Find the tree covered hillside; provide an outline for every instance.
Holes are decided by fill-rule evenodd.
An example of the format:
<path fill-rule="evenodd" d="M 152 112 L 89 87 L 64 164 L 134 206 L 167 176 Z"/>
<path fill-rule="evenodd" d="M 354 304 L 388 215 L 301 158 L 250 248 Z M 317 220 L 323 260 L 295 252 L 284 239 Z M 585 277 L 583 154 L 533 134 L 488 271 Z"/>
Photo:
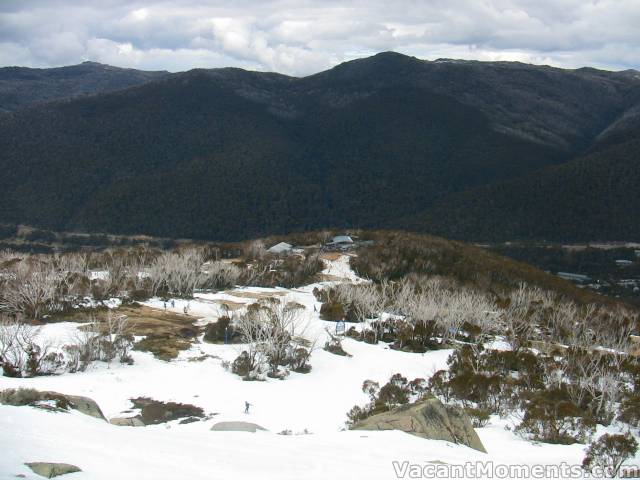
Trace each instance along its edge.
<path fill-rule="evenodd" d="M 637 175 L 634 136 L 640 93 L 638 75 L 631 72 L 607 72 L 590 69 L 568 70 L 504 62 L 423 61 L 392 52 L 342 64 L 325 72 L 302 78 L 233 69 L 198 70 L 162 76 L 138 86 L 76 99 L 47 103 L 0 116 L 0 224 L 26 224 L 48 229 L 226 240 L 328 227 L 374 228 L 399 227 L 473 240 L 500 238 L 617 239 L 637 235 L 636 209 Z"/>

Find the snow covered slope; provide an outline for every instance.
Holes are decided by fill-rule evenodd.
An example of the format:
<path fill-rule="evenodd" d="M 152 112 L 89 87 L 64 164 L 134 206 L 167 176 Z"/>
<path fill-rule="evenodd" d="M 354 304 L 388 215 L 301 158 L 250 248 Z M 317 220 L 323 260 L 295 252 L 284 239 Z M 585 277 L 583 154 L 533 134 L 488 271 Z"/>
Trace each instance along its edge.
<path fill-rule="evenodd" d="M 564 446 L 536 445 L 523 440 L 504 428 L 506 423 L 498 419 L 478 432 L 489 454 L 441 441 L 430 441 L 399 432 L 379 432 L 343 431 L 348 409 L 368 402 L 360 387 L 366 378 L 385 383 L 392 374 L 401 373 L 410 379 L 417 377 L 428 378 L 434 371 L 445 367 L 451 349 L 418 354 L 390 350 L 385 344 L 371 345 L 346 338 L 342 346 L 353 357 L 341 357 L 317 348 L 311 358 L 312 371 L 307 374 L 292 373 L 286 380 L 246 381 L 224 369 L 221 363 L 235 359 L 241 351 L 240 345 L 213 345 L 199 341 L 172 362 L 161 361 L 144 352 L 133 351 L 134 366 L 95 364 L 87 372 L 26 379 L 0 377 L 0 389 L 25 387 L 91 397 L 98 403 L 107 418 L 132 415 L 130 399 L 143 396 L 159 400 L 193 404 L 214 415 L 210 420 L 188 424 L 171 423 L 144 427 L 120 427 L 77 413 L 52 413 L 29 407 L 0 406 L 0 478 L 13 478 L 17 473 L 36 478 L 23 463 L 35 461 L 67 462 L 79 466 L 83 471 L 63 478 L 73 479 L 328 479 L 396 479 L 392 461 L 422 464 L 435 461 L 461 465 L 468 461 L 491 461 L 497 464 L 579 464 L 583 456 L 583 445 Z M 298 289 L 243 288 L 219 293 L 202 293 L 189 302 L 177 299 L 166 307 L 181 313 L 188 304 L 188 312 L 204 323 L 213 321 L 222 313 L 221 300 L 247 305 L 260 296 L 272 295 L 304 305 L 309 336 L 319 336 L 318 345 L 324 345 L 325 328 L 335 329 L 335 323 L 319 320 L 320 305 L 312 294 L 317 284 Z M 250 433 L 209 431 L 217 421 L 251 421 L 265 427 L 269 432 Z M 59 323 L 43 326 L 43 335 L 61 345 L 72 336 L 79 324 Z M 344 257 L 328 264 L 327 272 L 348 281 L 360 281 L 348 267 L 348 258 Z M 163 301 L 154 298 L 148 305 L 164 309 Z M 245 400 L 253 404 L 249 414 L 243 413 Z M 295 435 L 277 435 L 287 429 Z"/>

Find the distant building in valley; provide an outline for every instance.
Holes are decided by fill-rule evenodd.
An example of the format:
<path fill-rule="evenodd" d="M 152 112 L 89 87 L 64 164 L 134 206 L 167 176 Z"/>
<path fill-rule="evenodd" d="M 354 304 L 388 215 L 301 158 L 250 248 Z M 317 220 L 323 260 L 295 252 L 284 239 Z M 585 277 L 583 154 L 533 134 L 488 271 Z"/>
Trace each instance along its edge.
<path fill-rule="evenodd" d="M 342 250 L 342 251 L 350 249 L 355 246 L 355 242 L 350 236 L 346 235 L 333 236 L 332 241 L 327 243 L 324 248 L 327 250 Z"/>
<path fill-rule="evenodd" d="M 620 267 L 624 267 L 632 265 L 633 263 L 632 261 L 624 259 L 620 259 L 615 261 L 616 265 Z"/>
<path fill-rule="evenodd" d="M 285 242 L 281 242 L 267 249 L 268 253 L 279 254 L 288 253 L 292 251 L 293 247 L 291 244 Z"/>
<path fill-rule="evenodd" d="M 559 272 L 558 271 L 557 276 L 566 280 L 583 283 L 589 282 L 591 280 L 589 276 L 581 274 L 570 273 L 568 272 Z"/>

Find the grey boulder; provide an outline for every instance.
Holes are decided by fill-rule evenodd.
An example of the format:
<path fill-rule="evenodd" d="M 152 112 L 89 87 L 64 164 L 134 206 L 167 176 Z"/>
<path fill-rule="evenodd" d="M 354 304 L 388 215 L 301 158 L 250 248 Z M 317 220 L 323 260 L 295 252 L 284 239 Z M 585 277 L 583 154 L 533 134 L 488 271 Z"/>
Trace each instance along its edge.
<path fill-rule="evenodd" d="M 254 433 L 259 430 L 262 431 L 266 431 L 266 429 L 256 424 L 248 422 L 238 421 L 226 421 L 217 423 L 210 429 L 213 431 L 228 431 L 245 432 L 249 432 Z"/>
<path fill-rule="evenodd" d="M 138 415 L 133 417 L 118 417 L 110 419 L 110 423 L 113 425 L 119 426 L 142 427 L 146 425 Z"/>
<path fill-rule="evenodd" d="M 24 464 L 27 466 L 35 473 L 45 478 L 52 478 L 63 475 L 82 471 L 79 467 L 70 464 L 64 463 L 42 462 L 30 462 Z"/>
<path fill-rule="evenodd" d="M 485 453 L 486 450 L 474 429 L 468 416 L 461 408 L 444 404 L 434 397 L 412 404 L 404 405 L 383 413 L 373 415 L 355 424 L 351 429 L 358 430 L 398 430 L 427 439 L 442 440 L 467 446 Z"/>

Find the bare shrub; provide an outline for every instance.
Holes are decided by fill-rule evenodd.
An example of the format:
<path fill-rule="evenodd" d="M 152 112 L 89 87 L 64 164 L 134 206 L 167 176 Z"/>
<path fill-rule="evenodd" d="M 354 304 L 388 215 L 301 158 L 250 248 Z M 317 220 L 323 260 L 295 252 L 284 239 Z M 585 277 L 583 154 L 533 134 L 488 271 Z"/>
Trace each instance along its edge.
<path fill-rule="evenodd" d="M 242 355 L 242 365 L 248 367 L 253 374 L 258 375 L 266 369 L 270 376 L 280 376 L 279 367 L 289 367 L 297 371 L 309 371 L 308 360 L 315 346 L 315 341 L 310 342 L 304 338 L 306 327 L 302 322 L 301 313 L 304 308 L 300 305 L 280 302 L 274 298 L 251 305 L 245 314 L 236 319 L 234 325 L 244 344 Z"/>
<path fill-rule="evenodd" d="M 200 281 L 204 255 L 201 249 L 192 248 L 177 252 L 166 252 L 156 258 L 150 268 L 149 276 L 152 282 L 152 290 L 154 295 L 164 295 L 171 294 L 184 297 L 192 297 L 194 292 Z"/>
<path fill-rule="evenodd" d="M 264 244 L 261 240 L 256 240 L 251 242 L 245 247 L 244 251 L 244 255 L 246 259 L 250 261 L 255 260 L 261 260 L 267 255 L 267 251 Z"/>
<path fill-rule="evenodd" d="M 221 289 L 230 288 L 237 285 L 243 273 L 241 268 L 236 265 L 220 261 L 216 261 L 208 264 L 205 268 L 199 283 L 200 288 Z"/>
<path fill-rule="evenodd" d="M 5 376 L 14 377 L 31 377 L 53 373 L 61 364 L 60 359 L 50 352 L 51 345 L 44 341 L 38 341 L 41 328 L 30 325 L 17 318 L 0 318 L 0 365 Z"/>
<path fill-rule="evenodd" d="M 59 277 L 55 270 L 50 263 L 37 260 L 30 261 L 22 260 L 9 271 L 0 291 L 0 311 L 23 315 L 29 319 L 40 319 L 47 310 L 51 308 L 58 296 Z"/>

